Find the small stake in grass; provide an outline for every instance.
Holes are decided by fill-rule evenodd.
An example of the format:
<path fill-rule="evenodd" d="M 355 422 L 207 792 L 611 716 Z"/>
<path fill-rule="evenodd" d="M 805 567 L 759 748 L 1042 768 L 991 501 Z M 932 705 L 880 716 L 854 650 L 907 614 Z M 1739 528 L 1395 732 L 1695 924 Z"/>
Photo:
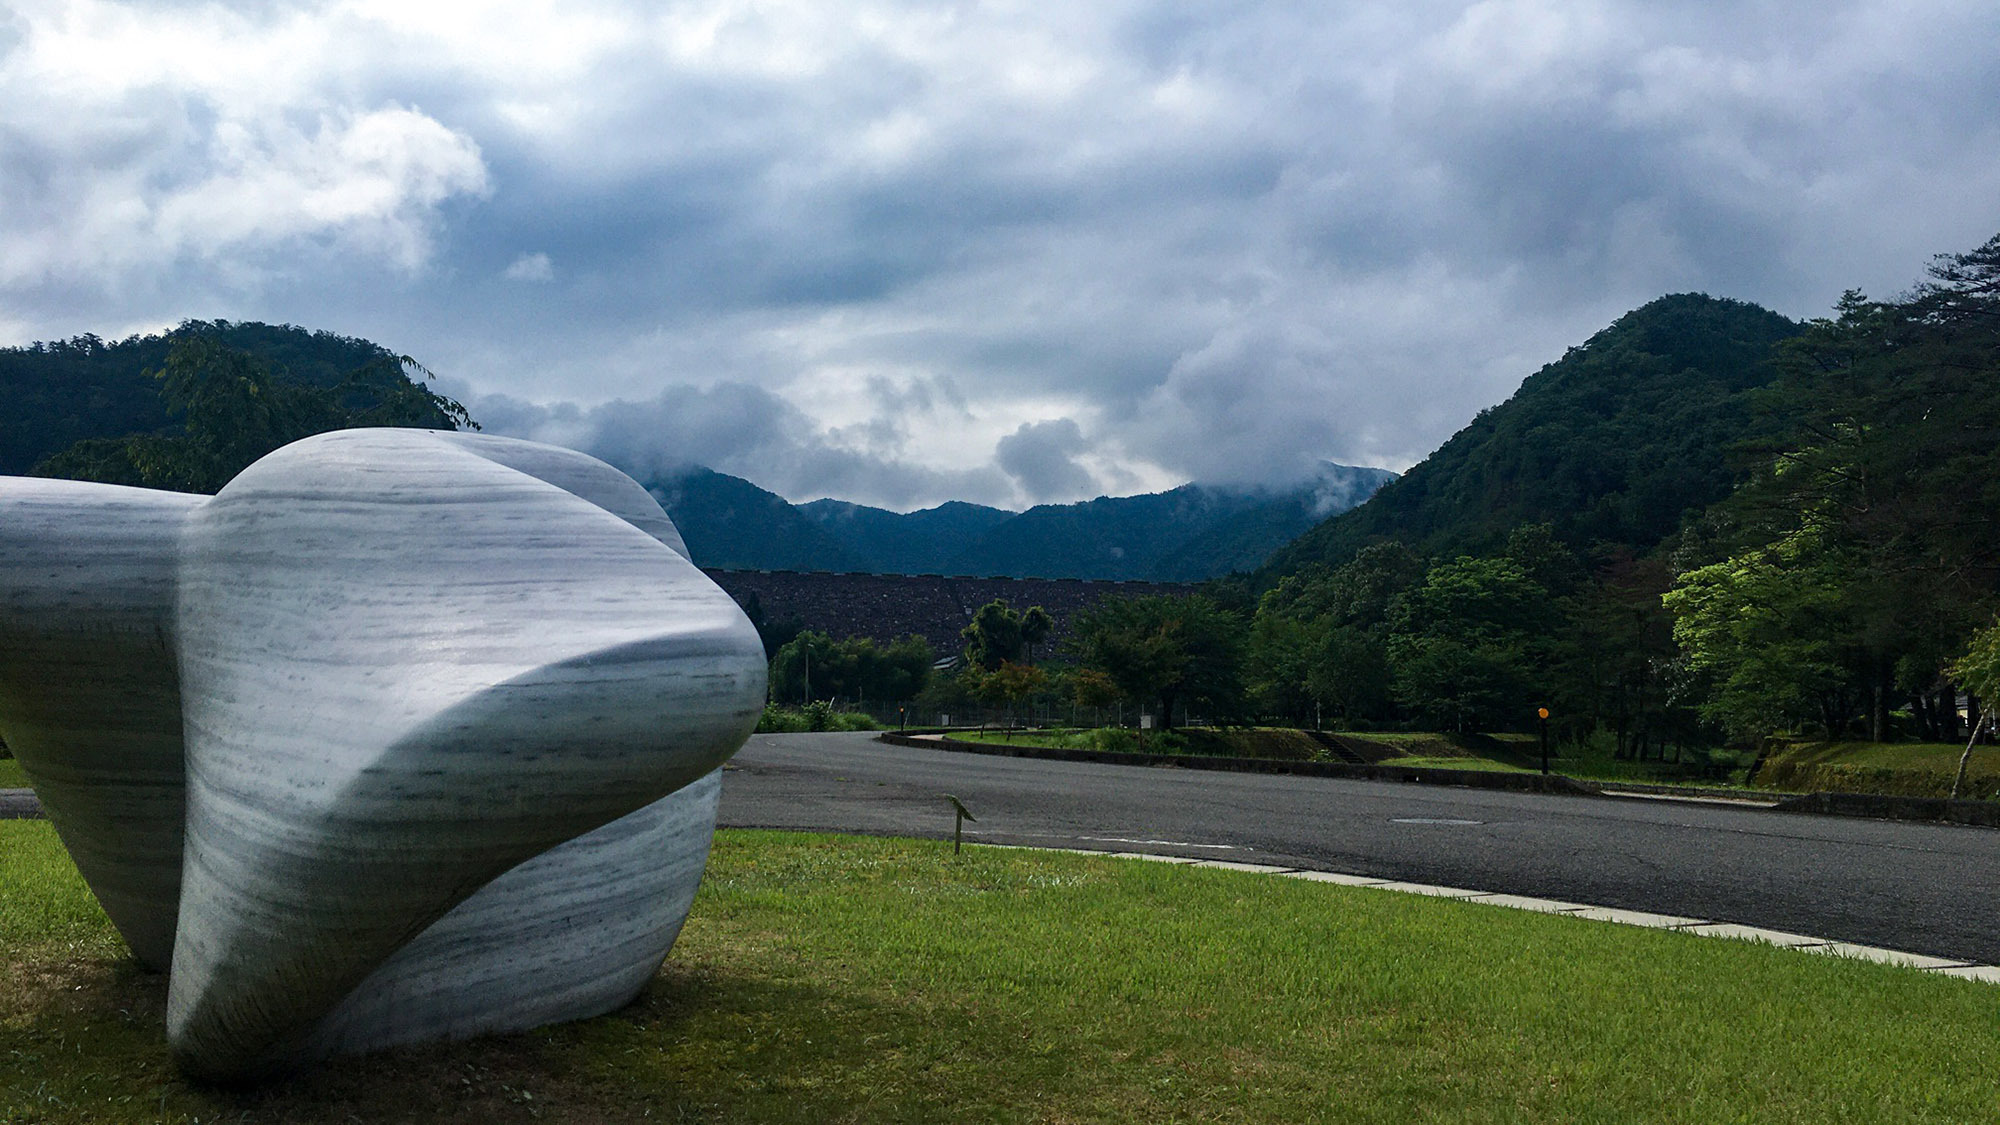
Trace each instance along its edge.
<path fill-rule="evenodd" d="M 954 854 L 959 854 L 961 849 L 962 825 L 965 821 L 977 822 L 975 818 L 956 796 L 949 794 L 943 794 L 942 796 L 951 803 L 955 811 L 954 842 Z"/>

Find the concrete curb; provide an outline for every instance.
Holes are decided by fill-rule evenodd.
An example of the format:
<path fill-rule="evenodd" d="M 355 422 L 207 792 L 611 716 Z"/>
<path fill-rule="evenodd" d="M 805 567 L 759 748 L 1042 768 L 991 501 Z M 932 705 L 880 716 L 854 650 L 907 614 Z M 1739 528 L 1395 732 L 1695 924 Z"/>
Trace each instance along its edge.
<path fill-rule="evenodd" d="M 1461 770 L 1205 756 L 1107 752 L 971 742 L 938 735 L 883 732 L 877 740 L 893 745 L 1002 756 L 1129 765 L 1421 783 L 1519 791 L 1596 795 L 1596 787 L 1558 774 L 1545 775 L 1473 770 Z"/>
<path fill-rule="evenodd" d="M 1774 811 L 1945 823 L 2000 829 L 2000 802 L 1883 795 L 1817 792 L 1781 799 Z"/>
<path fill-rule="evenodd" d="M 1935 823 L 2000 829 L 2000 801 L 1978 801 L 1847 793 L 1788 794 L 1716 789 L 1677 790 L 1667 786 L 1587 781 L 1558 775 L 1314 762 L 1074 750 L 964 741 L 939 731 L 881 732 L 876 740 L 893 745 L 967 753 L 1052 760 L 1400 782 L 1626 799 L 1675 800 L 1769 811 Z"/>
<path fill-rule="evenodd" d="M 2000 967 L 1758 928 L 1734 923 L 1434 885 L 1421 884 L 1294 867 L 1143 853 L 980 843 L 981 847 L 1055 851 L 1111 858 L 1142 860 L 1247 873 L 1268 874 L 1351 887 L 1421 895 L 1646 928 L 1676 931 L 1696 936 L 1752 941 L 1808 953 L 1870 961 L 1990 984 L 2000 984 Z"/>

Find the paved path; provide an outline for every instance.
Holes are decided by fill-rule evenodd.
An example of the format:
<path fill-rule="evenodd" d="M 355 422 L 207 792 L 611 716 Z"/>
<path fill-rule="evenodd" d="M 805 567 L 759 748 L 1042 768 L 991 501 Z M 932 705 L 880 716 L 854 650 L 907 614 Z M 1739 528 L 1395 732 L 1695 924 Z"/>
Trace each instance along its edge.
<path fill-rule="evenodd" d="M 970 838 L 1002 843 L 1136 851 L 1299 867 L 1711 919 L 1990 964 L 2000 959 L 2000 830 L 1775 813 L 1707 804 L 1542 795 L 1377 782 L 1056 762 L 887 746 L 866 735 L 757 735 L 734 759 L 723 783 L 723 824 L 948 837 L 953 819 L 941 793 L 956 793 L 979 818 Z"/>

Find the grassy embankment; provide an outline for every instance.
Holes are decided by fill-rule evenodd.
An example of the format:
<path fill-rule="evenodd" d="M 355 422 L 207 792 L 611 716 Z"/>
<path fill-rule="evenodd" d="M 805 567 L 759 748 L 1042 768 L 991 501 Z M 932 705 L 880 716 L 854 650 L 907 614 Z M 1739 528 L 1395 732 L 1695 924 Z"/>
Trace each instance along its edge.
<path fill-rule="evenodd" d="M 1932 743 L 1804 742 L 1771 750 L 1753 780 L 1760 786 L 1792 791 L 1864 792 L 1925 797 L 1948 797 L 1964 746 Z M 2000 747 L 1980 746 L 1974 748 L 1960 797 L 1976 799 L 2000 798 Z"/>
<path fill-rule="evenodd" d="M 1691 750 L 1681 762 L 1616 759 L 1607 741 L 1587 745 L 1557 744 L 1551 768 L 1572 777 L 1611 783 L 1645 783 L 1788 793 L 1822 791 L 1937 797 L 1949 795 L 1963 745 L 1937 743 L 1800 742 L 1772 750 L 1751 777 L 1755 755 L 1747 751 Z M 1423 732 L 1339 732 L 1336 737 L 1378 764 L 1428 768 L 1522 771 L 1539 770 L 1539 742 L 1533 734 L 1454 735 Z M 1143 748 L 1156 752 L 1331 761 L 1324 749 L 1303 732 L 1269 728 L 1194 730 L 1147 734 Z M 1015 744 L 1101 750 L 1141 750 L 1139 733 L 1129 730 L 959 731 L 953 737 Z M 1969 799 L 2000 799 L 2000 747 L 1975 747 L 1960 796 Z"/>
<path fill-rule="evenodd" d="M 958 857 L 930 842 L 722 832 L 692 919 L 667 967 L 635 1005 L 605 1018 L 508 1037 L 344 1060 L 259 1091 L 196 1088 L 172 1074 L 161 1041 L 162 980 L 135 971 L 43 823 L 0 821 L 0 1122 L 556 1120 L 827 1122 L 961 1121 L 1958 1122 L 2000 1119 L 1989 1061 L 2000 1049 L 1992 986 L 1739 943 L 1281 878 L 1068 855 L 975 848 Z"/>
<path fill-rule="evenodd" d="M 0 789 L 13 788 L 29 788 L 29 782 L 18 760 L 11 757 L 0 758 Z"/>
<path fill-rule="evenodd" d="M 1128 729 L 954 732 L 953 737 L 999 743 L 1093 750 L 1140 750 L 1178 754 L 1205 754 L 1299 760 L 1336 760 L 1306 732 L 1281 728 L 1183 729 L 1171 733 L 1149 732 L 1142 741 L 1137 732 Z M 1431 732 L 1338 732 L 1335 736 L 1364 757 L 1379 764 L 1420 768 L 1516 772 L 1539 771 L 1539 739 L 1529 734 L 1456 735 Z M 1749 757 L 1725 753 L 1720 778 L 1700 767 L 1707 759 L 1690 757 L 1682 762 L 1616 760 L 1608 746 L 1558 745 L 1551 762 L 1554 772 L 1595 780 L 1703 786 L 1741 785 Z"/>

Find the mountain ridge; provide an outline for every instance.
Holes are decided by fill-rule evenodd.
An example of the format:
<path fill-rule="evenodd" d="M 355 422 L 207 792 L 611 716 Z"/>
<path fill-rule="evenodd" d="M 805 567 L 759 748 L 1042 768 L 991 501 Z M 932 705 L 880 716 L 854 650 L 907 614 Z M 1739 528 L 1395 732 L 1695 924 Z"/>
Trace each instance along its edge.
<path fill-rule="evenodd" d="M 1647 554 L 1678 531 L 1685 516 L 1723 499 L 1742 475 L 1731 452 L 1771 427 L 1757 397 L 1776 377 L 1773 346 L 1803 330 L 1801 324 L 1749 302 L 1685 292 L 1663 296 L 1634 309 L 1528 377 L 1510 398 L 1485 410 L 1417 465 L 1359 505 L 1320 523 L 1274 553 L 1256 573 L 1260 586 L 1312 564 L 1339 566 L 1371 543 L 1397 538 L 1423 555 L 1477 554 L 1498 549 L 1513 528 L 1547 522 L 1558 539 L 1573 548 Z"/>
<path fill-rule="evenodd" d="M 693 467 L 646 482 L 687 538 L 697 564 L 719 568 L 1187 582 L 1252 569 L 1291 538 L 1311 527 L 1327 507 L 1352 506 L 1396 476 L 1387 470 L 1322 463 L 1319 475 L 1295 487 L 1278 489 L 1189 484 L 1157 493 L 1038 506 L 1019 513 L 957 500 L 906 514 L 828 498 L 795 505 L 741 478 Z"/>

